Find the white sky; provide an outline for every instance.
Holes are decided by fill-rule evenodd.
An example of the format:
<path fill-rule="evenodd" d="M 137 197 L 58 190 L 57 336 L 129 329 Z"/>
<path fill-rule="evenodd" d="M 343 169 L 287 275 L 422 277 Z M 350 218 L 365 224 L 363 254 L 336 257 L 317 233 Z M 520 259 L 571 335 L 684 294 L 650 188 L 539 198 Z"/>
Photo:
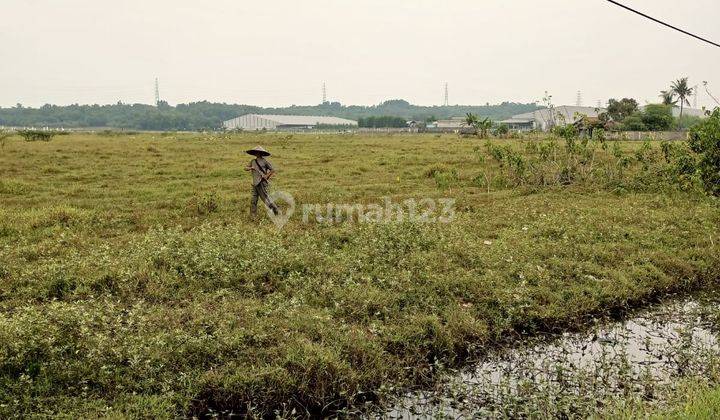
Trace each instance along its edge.
<path fill-rule="evenodd" d="M 83 103 L 154 102 L 154 77 L 160 78 L 161 97 L 172 104 L 200 100 L 275 106 L 320 103 L 322 81 L 327 83 L 328 99 L 346 104 L 376 104 L 386 99 L 401 98 L 420 105 L 442 104 L 444 81 L 449 82 L 450 104 L 478 104 L 512 101 L 528 102 L 540 100 L 547 89 L 556 104 L 575 104 L 577 90 L 582 91 L 584 105 L 592 106 L 611 97 L 635 97 L 641 103 L 658 100 L 658 93 L 674 79 L 688 75 L 692 84 L 700 84 L 699 106 L 712 104 L 700 83 L 706 79 L 716 98 L 720 93 L 720 50 L 636 16 L 603 0 L 255 0 L 2 0 L 0 15 L 0 106 Z M 716 0 L 622 0 L 628 5 L 720 43 L 720 2 Z"/>

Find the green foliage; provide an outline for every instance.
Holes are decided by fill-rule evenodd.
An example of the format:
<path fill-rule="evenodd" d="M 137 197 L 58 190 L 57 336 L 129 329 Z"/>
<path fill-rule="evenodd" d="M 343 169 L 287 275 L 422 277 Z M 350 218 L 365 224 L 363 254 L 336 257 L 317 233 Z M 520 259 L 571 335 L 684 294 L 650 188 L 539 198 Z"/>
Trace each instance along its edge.
<path fill-rule="evenodd" d="M 407 126 L 405 119 L 401 117 L 387 116 L 369 116 L 371 117 L 360 118 L 358 121 L 358 127 L 377 128 L 403 128 Z"/>
<path fill-rule="evenodd" d="M 493 131 L 492 134 L 497 137 L 502 137 L 506 136 L 509 132 L 509 128 L 507 124 L 501 123 L 496 126 Z"/>
<path fill-rule="evenodd" d="M 474 132 L 478 137 L 483 138 L 487 138 L 489 130 L 492 128 L 493 124 L 491 120 L 487 117 L 481 119 L 476 115 L 471 113 L 467 113 L 464 120 L 463 125 L 467 127 L 471 127 Z"/>
<path fill-rule="evenodd" d="M 678 97 L 678 101 L 680 102 L 680 117 L 683 118 L 683 110 L 685 105 L 690 106 L 690 102 L 687 98 L 693 94 L 693 88 L 689 87 L 688 82 L 688 78 L 684 77 L 673 82 L 671 86 L 671 92 Z"/>
<path fill-rule="evenodd" d="M 446 366 L 456 366 L 478 349 L 490 349 L 500 338 L 585 326 L 591 317 L 631 306 L 645 299 L 716 283 L 720 262 L 716 251 L 717 207 L 706 195 L 678 191 L 663 174 L 671 166 L 656 143 L 614 142 L 609 152 L 594 140 L 573 139 L 573 147 L 561 147 L 554 138 L 473 142 L 429 135 L 356 135 L 351 142 L 341 135 L 295 135 L 290 142 L 280 134 L 227 134 L 222 142 L 208 141 L 209 135 L 184 133 L 113 136 L 76 133 L 54 139 L 53 148 L 17 141 L 0 156 L 0 263 L 0 418 L 201 417 L 230 412 L 254 418 L 281 416 L 332 416 L 345 406 L 354 414 L 368 401 L 382 401 L 398 389 L 431 383 Z M 244 151 L 261 139 L 278 171 L 274 186 L 292 194 L 299 203 L 382 203 L 385 196 L 398 203 L 410 198 L 455 198 L 456 217 L 451 223 L 303 223 L 297 213 L 280 232 L 269 220 L 252 221 L 248 215 L 250 191 Z"/>
<path fill-rule="evenodd" d="M 697 125 L 691 130 L 689 142 L 689 146 L 692 151 L 698 155 L 697 169 L 708 192 L 720 197 L 720 108 L 716 108 L 710 117 Z"/>
<path fill-rule="evenodd" d="M 684 116 L 676 118 L 677 128 L 684 130 L 689 129 L 698 124 L 702 122 L 705 119 L 698 116 L 692 115 L 682 115 Z"/>
<path fill-rule="evenodd" d="M 643 120 L 643 114 L 640 112 L 636 112 L 631 115 L 627 117 L 623 120 L 623 124 L 622 126 L 624 130 L 629 131 L 645 131 L 648 129 Z"/>
<path fill-rule="evenodd" d="M 26 141 L 41 141 L 48 142 L 54 137 L 56 133 L 51 131 L 35 130 L 22 130 L 17 132 L 18 135 L 22 137 Z"/>
<path fill-rule="evenodd" d="M 377 105 L 369 106 L 343 105 L 337 102 L 329 102 L 313 106 L 293 106 L 281 108 L 265 108 L 248 105 L 236 105 L 203 101 L 173 106 L 164 103 L 159 107 L 144 104 L 80 105 L 59 106 L 47 104 L 39 108 L 16 107 L 8 108 L 0 108 L 0 125 L 13 126 L 84 127 L 102 128 L 109 127 L 118 129 L 195 131 L 220 129 L 223 121 L 245 114 L 254 113 L 293 115 L 321 115 L 334 116 L 358 120 L 362 118 L 392 115 L 407 120 L 423 120 L 429 118 L 448 118 L 470 112 L 496 119 L 504 119 L 516 114 L 538 110 L 538 105 L 506 102 L 497 105 L 475 106 L 423 106 L 413 105 L 403 100 L 390 100 Z"/>
<path fill-rule="evenodd" d="M 486 117 L 482 120 L 479 120 L 475 125 L 475 127 L 478 132 L 479 137 L 482 138 L 487 138 L 489 130 L 492 128 L 493 124 L 492 120 L 489 119 L 491 118 Z"/>
<path fill-rule="evenodd" d="M 557 136 L 567 140 L 571 140 L 577 137 L 578 133 L 576 127 L 570 123 L 566 125 L 560 125 L 553 127 L 552 133 Z"/>
<path fill-rule="evenodd" d="M 660 92 L 660 96 L 662 99 L 662 105 L 675 106 L 679 100 L 675 99 L 675 94 L 672 90 L 668 91 L 664 90 Z"/>
<path fill-rule="evenodd" d="M 672 113 L 672 109 L 670 106 L 658 104 L 648 104 L 645 108 L 642 114 L 642 120 L 649 131 L 663 131 L 671 129 L 673 127 L 674 119 Z"/>
<path fill-rule="evenodd" d="M 628 98 L 624 98 L 619 101 L 615 99 L 610 99 L 608 103 L 607 112 L 612 119 L 617 122 L 623 122 L 628 116 L 632 115 L 638 111 L 638 102 L 634 99 Z"/>
<path fill-rule="evenodd" d="M 187 207 L 188 211 L 192 214 L 201 215 L 206 215 L 217 211 L 219 206 L 217 194 L 213 192 L 209 192 L 201 195 L 194 195 L 188 202 Z"/>
<path fill-rule="evenodd" d="M 480 120 L 479 119 L 477 115 L 470 113 L 466 113 L 466 115 L 463 123 L 465 126 L 472 127 L 476 127 L 476 126 Z"/>

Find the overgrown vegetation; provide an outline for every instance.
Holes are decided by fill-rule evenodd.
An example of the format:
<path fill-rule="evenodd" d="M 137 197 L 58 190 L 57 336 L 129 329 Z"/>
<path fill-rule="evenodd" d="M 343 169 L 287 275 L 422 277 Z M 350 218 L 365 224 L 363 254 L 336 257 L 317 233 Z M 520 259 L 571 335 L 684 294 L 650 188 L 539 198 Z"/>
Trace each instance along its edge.
<path fill-rule="evenodd" d="M 698 173 L 703 181 L 706 188 L 709 192 L 720 197 L 720 108 L 716 108 L 710 118 L 696 125 L 691 132 L 689 143 L 690 149 L 698 155 L 695 165 Z M 679 163 L 679 166 L 685 167 L 687 158 L 683 158 Z"/>
<path fill-rule="evenodd" d="M 42 141 L 47 142 L 51 140 L 57 133 L 51 131 L 37 130 L 21 130 L 16 133 L 20 136 L 26 141 Z"/>
<path fill-rule="evenodd" d="M 334 410 L 383 401 L 401 387 L 431 383 L 444 366 L 454 365 L 503 337 L 582 325 L 590 315 L 619 310 L 666 293 L 715 286 L 720 275 L 717 249 L 720 214 L 717 202 L 702 191 L 704 149 L 682 143 L 610 142 L 600 137 L 580 140 L 570 133 L 536 140 L 467 140 L 454 135 L 336 136 L 295 135 L 289 142 L 281 133 L 212 135 L 173 133 L 165 135 L 147 133 L 123 136 L 73 134 L 45 142 L 9 142 L 0 156 L 0 400 L 0 417 L 54 416 L 77 417 L 113 416 L 170 418 L 214 413 L 293 416 L 331 414 Z M 381 203 L 384 196 L 398 203 L 409 198 L 455 198 L 456 218 L 449 224 L 398 223 L 378 224 L 302 222 L 298 215 L 279 231 L 270 221 L 253 222 L 248 215 L 250 195 L 244 150 L 260 143 L 271 151 L 278 174 L 274 189 L 290 192 L 298 203 Z M 710 126 L 697 132 L 699 143 L 716 137 Z"/>
<path fill-rule="evenodd" d="M 375 128 L 403 128 L 407 126 L 405 119 L 401 117 L 387 116 L 372 116 L 364 118 L 358 118 L 358 127 Z"/>

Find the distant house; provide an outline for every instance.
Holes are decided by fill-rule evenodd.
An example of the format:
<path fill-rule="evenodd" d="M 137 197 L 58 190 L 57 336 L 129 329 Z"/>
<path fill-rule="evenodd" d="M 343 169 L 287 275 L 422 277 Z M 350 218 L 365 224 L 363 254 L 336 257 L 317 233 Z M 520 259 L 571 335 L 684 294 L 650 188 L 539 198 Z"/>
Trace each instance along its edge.
<path fill-rule="evenodd" d="M 223 127 L 227 130 L 236 130 L 238 129 L 251 131 L 262 130 L 297 130 L 318 128 L 320 126 L 334 126 L 339 127 L 344 126 L 349 128 L 358 126 L 357 121 L 350 120 L 336 117 L 318 116 L 276 115 L 252 114 L 247 114 L 223 122 Z"/>
<path fill-rule="evenodd" d="M 523 131 L 532 131 L 530 130 L 544 131 L 548 130 L 555 126 L 575 123 L 583 116 L 596 118 L 602 113 L 607 111 L 603 108 L 571 106 L 557 106 L 551 110 L 546 108 L 527 113 L 516 115 L 499 123 L 507 125 L 510 130 Z"/>
<path fill-rule="evenodd" d="M 439 129 L 452 130 L 459 130 L 465 127 L 465 123 L 466 117 L 452 117 L 448 119 L 442 119 L 435 122 L 434 127 Z"/>

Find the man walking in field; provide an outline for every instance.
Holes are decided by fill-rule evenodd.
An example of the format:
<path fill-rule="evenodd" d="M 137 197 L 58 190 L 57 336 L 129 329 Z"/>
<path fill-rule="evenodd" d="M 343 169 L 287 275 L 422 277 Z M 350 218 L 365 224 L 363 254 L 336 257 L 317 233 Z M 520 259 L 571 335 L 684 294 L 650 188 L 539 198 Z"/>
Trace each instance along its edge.
<path fill-rule="evenodd" d="M 271 209 L 274 215 L 278 215 L 278 209 L 268 194 L 269 180 L 274 174 L 274 168 L 265 157 L 270 156 L 270 153 L 260 146 L 254 148 L 246 151 L 248 154 L 256 156 L 244 170 L 252 172 L 252 188 L 251 214 L 254 218 L 257 214 L 258 197 Z"/>

